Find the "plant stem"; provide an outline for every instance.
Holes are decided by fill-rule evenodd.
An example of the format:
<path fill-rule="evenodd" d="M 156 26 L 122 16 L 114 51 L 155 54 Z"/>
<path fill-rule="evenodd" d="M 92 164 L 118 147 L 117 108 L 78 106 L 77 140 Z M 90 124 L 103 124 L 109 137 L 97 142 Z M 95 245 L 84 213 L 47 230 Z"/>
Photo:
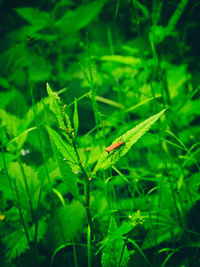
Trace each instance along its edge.
<path fill-rule="evenodd" d="M 88 176 L 81 162 L 80 158 L 76 144 L 75 140 L 73 138 L 72 140 L 72 144 L 76 153 L 79 165 L 85 178 L 85 205 L 84 205 L 86 210 L 88 221 L 89 226 L 90 224 L 91 235 L 91 239 L 93 239 L 93 230 L 92 219 L 90 211 L 90 181 Z"/>
<path fill-rule="evenodd" d="M 5 170 L 7 178 L 8 178 L 9 183 L 13 196 L 13 197 L 16 202 L 20 217 L 22 225 L 24 229 L 27 240 L 30 247 L 31 248 L 32 248 L 29 236 L 28 231 L 26 227 L 24 219 L 22 213 L 20 205 L 20 201 L 17 187 L 15 179 L 14 182 L 15 192 L 14 190 L 11 182 L 11 178 L 10 178 L 6 164 L 4 152 L 4 148 L 2 146 L 2 154 L 4 165 Z M 16 194 L 16 198 L 15 196 Z"/>
<path fill-rule="evenodd" d="M 90 181 L 88 176 L 81 162 L 80 158 L 76 144 L 75 139 L 72 139 L 72 144 L 76 153 L 79 165 L 85 178 L 85 197 L 84 208 L 85 206 L 88 222 L 88 234 L 87 238 L 88 250 L 88 267 L 91 267 L 91 240 L 93 240 L 93 229 L 92 218 L 90 210 Z"/>
<path fill-rule="evenodd" d="M 25 188 L 27 195 L 29 204 L 30 210 L 32 217 L 33 223 L 35 223 L 35 217 L 32 203 L 31 198 L 31 196 L 29 190 L 27 177 L 24 170 L 23 166 L 20 159 L 19 160 L 19 164 L 23 179 L 25 187 Z"/>
<path fill-rule="evenodd" d="M 20 205 L 20 199 L 19 194 L 16 183 L 16 180 L 14 180 L 15 192 L 16 192 L 17 206 L 19 213 L 22 225 L 24 229 L 25 233 L 30 249 L 32 249 L 32 247 L 28 232 L 27 228 L 26 227 L 25 221 L 23 217 L 22 211 Z"/>
<path fill-rule="evenodd" d="M 88 267 L 91 267 L 91 229 L 89 225 L 88 224 L 88 228 L 87 241 L 88 255 Z"/>

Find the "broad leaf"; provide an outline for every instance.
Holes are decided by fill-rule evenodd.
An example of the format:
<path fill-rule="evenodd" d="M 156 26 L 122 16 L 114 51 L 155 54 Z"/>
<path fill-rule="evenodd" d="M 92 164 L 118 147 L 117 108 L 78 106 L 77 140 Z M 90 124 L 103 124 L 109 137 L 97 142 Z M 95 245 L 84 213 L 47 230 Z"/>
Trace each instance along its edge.
<path fill-rule="evenodd" d="M 59 30 L 64 31 L 64 35 L 65 34 L 77 31 L 89 24 L 97 15 L 100 11 L 106 1 L 102 0 L 103 1 L 95 1 L 86 5 L 79 6 L 77 9 L 68 11 L 60 20 L 55 23 L 56 26 Z"/>
<path fill-rule="evenodd" d="M 54 130 L 47 126 L 47 130 L 49 134 L 54 153 L 57 161 L 60 172 L 69 192 L 75 197 L 78 198 L 77 180 L 77 177 L 72 170 L 72 166 L 76 166 L 76 157 L 74 157 L 73 148 L 69 144 L 65 143 L 59 135 L 59 134 L 54 131 Z"/>
<path fill-rule="evenodd" d="M 19 132 L 18 130 L 20 125 L 22 121 L 16 116 L 9 113 L 2 109 L 0 109 L 0 121 L 2 126 L 3 126 L 7 133 L 9 137 L 13 137 L 17 135 Z"/>
<path fill-rule="evenodd" d="M 36 8 L 28 7 L 23 7 L 21 8 L 16 8 L 15 10 L 17 13 L 31 24 L 34 25 L 40 25 L 40 29 L 41 29 L 47 26 L 49 22 L 50 17 L 48 12 L 45 12 L 40 10 Z"/>
<path fill-rule="evenodd" d="M 129 259 L 129 255 L 128 250 L 123 239 L 123 231 L 120 232 L 113 217 L 111 217 L 110 225 L 108 231 L 108 236 L 103 240 L 103 244 L 104 246 L 101 261 L 103 267 L 114 267 L 119 266 L 119 262 L 121 267 L 123 267 L 127 266 Z"/>
<path fill-rule="evenodd" d="M 29 202 L 31 202 L 33 207 L 33 208 L 37 208 L 38 204 L 39 192 L 41 186 L 40 181 L 38 178 L 37 174 L 32 167 L 25 164 L 21 164 L 21 165 L 17 162 L 12 162 L 9 166 L 8 171 L 13 183 L 15 183 L 18 191 L 20 203 L 21 207 L 26 210 L 30 211 L 30 206 Z"/>
<path fill-rule="evenodd" d="M 22 253 L 23 253 L 28 249 L 30 249 L 25 233 L 24 229 L 21 224 L 20 224 L 16 226 L 15 230 L 4 236 L 3 235 L 2 241 L 4 245 L 5 243 L 6 249 L 6 256 L 9 262 L 13 259 L 20 255 Z M 39 221 L 38 233 L 37 238 L 38 242 L 43 238 L 47 228 L 47 224 L 43 221 Z M 35 240 L 34 239 L 35 230 L 35 226 L 33 225 L 27 228 L 30 240 L 31 241 Z"/>
<path fill-rule="evenodd" d="M 57 149 L 59 150 L 63 157 L 63 160 L 68 162 L 68 163 L 74 171 L 77 171 L 78 168 L 79 170 L 77 157 L 71 144 L 70 144 L 66 141 L 64 141 L 62 137 L 54 130 L 48 126 L 47 127 L 47 128 L 51 141 L 53 140 L 53 141 L 56 145 Z"/>

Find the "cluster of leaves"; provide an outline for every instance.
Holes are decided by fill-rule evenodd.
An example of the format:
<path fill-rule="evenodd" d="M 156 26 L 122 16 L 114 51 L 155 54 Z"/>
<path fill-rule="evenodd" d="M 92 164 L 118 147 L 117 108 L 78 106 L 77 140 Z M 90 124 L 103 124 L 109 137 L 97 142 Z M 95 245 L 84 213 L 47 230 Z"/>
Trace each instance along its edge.
<path fill-rule="evenodd" d="M 200 100 L 200 83 L 196 72 L 190 73 L 191 63 L 195 56 L 187 43 L 188 29 L 197 27 L 199 22 L 187 20 L 186 11 L 191 15 L 195 6 L 187 0 L 181 0 L 171 6 L 161 1 L 116 1 L 116 4 L 106 1 L 51 1 L 48 8 L 41 3 L 36 7 L 15 7 L 12 11 L 20 26 L 4 34 L 0 55 L 0 85 L 2 89 L 0 93 L 0 139 L 1 145 L 0 172 L 0 247 L 3 266 L 63 266 L 125 266 L 190 266 L 200 265 L 199 258 L 199 167 L 200 152 L 199 143 L 200 128 L 198 124 Z M 105 147 L 119 142 L 123 144 L 107 153 Z M 47 91 L 44 84 L 48 79 L 53 89 L 47 84 Z M 176 54 L 169 49 L 169 45 L 173 46 Z M 183 27 L 180 23 L 181 19 L 186 21 Z M 108 18 L 111 14 L 113 18 L 112 24 Z M 7 5 L 2 1 L 1 5 L 4 9 Z M 63 88 L 68 87 L 56 92 L 55 88 Z"/>

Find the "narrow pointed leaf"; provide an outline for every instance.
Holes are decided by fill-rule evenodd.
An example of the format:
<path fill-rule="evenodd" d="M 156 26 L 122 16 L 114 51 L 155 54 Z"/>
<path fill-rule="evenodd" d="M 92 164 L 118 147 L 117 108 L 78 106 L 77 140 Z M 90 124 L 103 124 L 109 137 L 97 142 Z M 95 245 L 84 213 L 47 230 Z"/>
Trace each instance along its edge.
<path fill-rule="evenodd" d="M 113 144 L 117 143 L 118 142 L 122 142 L 125 144 L 116 149 L 114 149 L 108 154 L 106 151 L 101 154 L 97 164 L 93 172 L 93 176 L 100 169 L 106 169 L 113 165 L 123 156 L 127 153 L 134 143 L 136 143 L 150 128 L 159 118 L 165 111 L 166 110 L 162 110 L 162 111 L 152 116 L 139 124 L 135 127 L 128 131 L 126 133 L 114 140 Z"/>
<path fill-rule="evenodd" d="M 74 131 L 75 135 L 77 135 L 79 124 L 78 112 L 77 101 L 75 97 L 74 107 L 73 122 L 74 127 Z"/>

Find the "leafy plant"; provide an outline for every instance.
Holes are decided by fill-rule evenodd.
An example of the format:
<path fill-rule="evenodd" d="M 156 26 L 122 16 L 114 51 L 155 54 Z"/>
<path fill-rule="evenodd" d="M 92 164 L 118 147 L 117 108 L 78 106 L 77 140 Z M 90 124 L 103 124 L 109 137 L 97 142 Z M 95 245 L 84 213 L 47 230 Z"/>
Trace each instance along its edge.
<path fill-rule="evenodd" d="M 1 1 L 1 10 L 2 26 L 0 30 L 1 41 L 0 56 L 0 153 L 0 254 L 2 266 L 65 266 L 74 267 L 85 266 L 89 267 L 126 266 L 199 266 L 199 162 L 200 158 L 199 139 L 199 62 L 197 33 L 199 26 L 198 2 L 183 0 L 177 1 L 87 1 L 36 1 L 34 5 L 30 4 Z"/>

